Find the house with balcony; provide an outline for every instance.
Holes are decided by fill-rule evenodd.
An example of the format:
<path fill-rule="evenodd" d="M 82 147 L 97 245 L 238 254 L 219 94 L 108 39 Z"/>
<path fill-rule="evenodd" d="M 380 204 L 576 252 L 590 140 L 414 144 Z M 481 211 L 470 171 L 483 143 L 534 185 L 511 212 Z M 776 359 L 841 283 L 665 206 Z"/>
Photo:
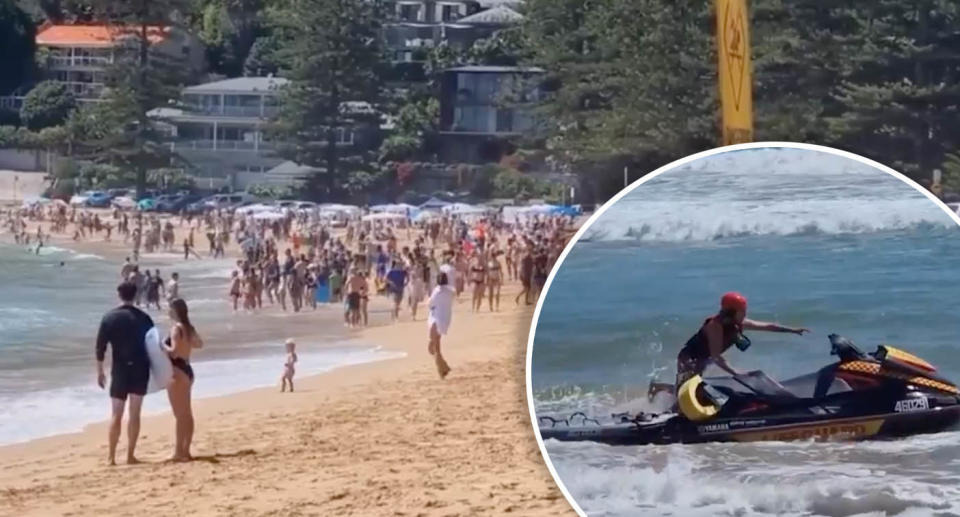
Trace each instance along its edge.
<path fill-rule="evenodd" d="M 444 42 L 455 48 L 462 49 L 469 48 L 477 39 L 487 38 L 497 31 L 522 21 L 523 17 L 518 11 L 524 0 L 389 0 L 388 7 L 390 18 L 384 28 L 384 38 L 388 49 L 396 66 L 414 68 L 420 71 L 430 49 Z"/>
<path fill-rule="evenodd" d="M 229 186 L 235 189 L 243 189 L 252 184 L 290 184 L 298 179 L 281 166 L 287 161 L 276 154 L 276 144 L 265 137 L 265 126 L 277 114 L 279 89 L 288 83 L 287 79 L 276 77 L 240 77 L 191 86 L 183 89 L 178 108 L 155 109 L 150 115 L 162 122 L 169 130 L 171 150 L 186 162 L 199 185 L 215 187 Z M 340 128 L 337 133 L 339 146 L 365 145 L 370 135 L 361 128 Z M 346 103 L 345 109 L 364 109 L 356 103 Z"/>
<path fill-rule="evenodd" d="M 500 66 L 461 66 L 444 70 L 441 80 L 440 104 L 439 161 L 450 163 L 487 163 L 497 161 L 512 148 L 511 140 L 525 134 L 530 134 L 538 128 L 532 110 L 533 104 L 538 101 L 541 90 L 540 77 L 545 73 L 543 69 L 532 67 Z"/>
<path fill-rule="evenodd" d="M 47 72 L 47 79 L 62 82 L 81 100 L 90 100 L 99 98 L 104 88 L 106 71 L 120 55 L 124 47 L 134 42 L 138 36 L 134 27 L 119 27 L 102 24 L 55 24 L 48 22 L 38 28 L 36 38 L 38 53 Z M 150 58 L 168 62 L 186 71 L 189 76 L 195 77 L 203 72 L 205 64 L 204 47 L 197 37 L 176 27 L 164 27 L 155 26 L 147 28 L 147 38 L 150 44 Z"/>

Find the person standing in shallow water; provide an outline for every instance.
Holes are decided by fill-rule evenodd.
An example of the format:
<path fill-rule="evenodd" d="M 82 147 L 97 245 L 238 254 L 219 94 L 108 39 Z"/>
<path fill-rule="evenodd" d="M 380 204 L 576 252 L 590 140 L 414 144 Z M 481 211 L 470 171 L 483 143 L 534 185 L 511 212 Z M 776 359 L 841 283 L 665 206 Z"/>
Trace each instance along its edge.
<path fill-rule="evenodd" d="M 192 412 L 191 393 L 194 380 L 194 373 L 189 361 L 192 350 L 202 348 L 203 341 L 189 319 L 187 303 L 180 298 L 170 301 L 169 315 L 173 323 L 169 335 L 163 346 L 170 357 L 174 371 L 173 381 L 167 388 L 169 401 L 176 420 L 176 440 L 173 461 L 188 461 L 192 459 L 190 448 L 194 431 L 194 420 Z"/>
<path fill-rule="evenodd" d="M 119 440 L 125 406 L 129 405 L 127 431 L 128 439 L 127 464 L 137 463 L 135 450 L 140 428 L 140 417 L 143 398 L 146 393 L 149 376 L 149 362 L 144 341 L 147 333 L 155 325 L 150 317 L 133 304 L 138 288 L 128 281 L 118 285 L 117 292 L 122 305 L 110 311 L 103 317 L 97 336 L 95 351 L 97 363 L 97 384 L 102 389 L 106 388 L 106 377 L 104 371 L 104 362 L 108 343 L 111 349 L 111 377 L 109 391 L 112 407 L 112 413 L 108 438 L 108 465 L 115 465 L 116 446 Z"/>

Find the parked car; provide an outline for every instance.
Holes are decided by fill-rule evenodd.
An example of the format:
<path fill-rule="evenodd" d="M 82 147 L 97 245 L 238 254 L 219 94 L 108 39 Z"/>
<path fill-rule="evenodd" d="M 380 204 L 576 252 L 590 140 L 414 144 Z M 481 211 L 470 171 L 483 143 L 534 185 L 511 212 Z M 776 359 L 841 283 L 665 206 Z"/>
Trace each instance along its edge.
<path fill-rule="evenodd" d="M 198 194 L 181 193 L 163 206 L 157 209 L 171 213 L 178 213 L 190 204 L 200 200 L 202 196 Z"/>
<path fill-rule="evenodd" d="M 186 211 L 193 214 L 202 213 L 209 210 L 214 210 L 221 209 L 226 210 L 238 208 L 246 204 L 252 204 L 260 201 L 254 196 L 243 192 L 228 194 L 216 194 L 205 198 L 197 202 L 187 205 Z"/>
<path fill-rule="evenodd" d="M 148 198 L 142 198 L 137 202 L 137 206 L 138 210 L 143 211 L 154 211 L 156 208 L 156 202 L 154 198 L 146 197 Z"/>
<path fill-rule="evenodd" d="M 137 205 L 136 201 L 130 196 L 119 196 L 112 199 L 111 203 L 111 207 L 120 209 L 121 210 L 130 210 L 134 209 Z"/>
<path fill-rule="evenodd" d="M 153 198 L 154 203 L 153 209 L 164 212 L 168 211 L 169 205 L 173 203 L 177 199 L 181 196 L 178 194 L 164 194 Z"/>
<path fill-rule="evenodd" d="M 158 197 L 161 193 L 160 191 L 153 189 L 149 189 L 151 190 L 146 190 L 139 196 L 138 201 L 150 198 L 151 199 Z"/>
<path fill-rule="evenodd" d="M 71 206 L 82 206 L 86 204 L 86 202 L 90 195 L 92 191 L 87 191 L 82 193 L 76 194 L 68 201 Z"/>
<path fill-rule="evenodd" d="M 314 202 L 304 201 L 300 201 L 296 203 L 295 208 L 297 211 L 306 212 L 312 213 L 318 210 L 318 205 Z"/>
<path fill-rule="evenodd" d="M 259 203 L 259 199 L 249 194 L 231 194 L 228 199 L 227 204 L 224 208 L 228 210 L 236 210 L 241 208 Z"/>
<path fill-rule="evenodd" d="M 108 189 L 107 192 L 112 198 L 115 198 L 125 196 L 129 196 L 133 194 L 133 189 L 125 188 L 116 188 L 112 189 Z"/>
<path fill-rule="evenodd" d="M 238 209 L 238 212 L 244 215 L 250 215 L 262 212 L 273 212 L 278 210 L 278 206 L 271 202 L 262 202 L 258 203 L 253 203 L 242 207 Z"/>
<path fill-rule="evenodd" d="M 100 191 L 89 191 L 85 202 L 85 206 L 102 208 L 110 206 L 110 203 L 113 198 L 108 192 Z"/>

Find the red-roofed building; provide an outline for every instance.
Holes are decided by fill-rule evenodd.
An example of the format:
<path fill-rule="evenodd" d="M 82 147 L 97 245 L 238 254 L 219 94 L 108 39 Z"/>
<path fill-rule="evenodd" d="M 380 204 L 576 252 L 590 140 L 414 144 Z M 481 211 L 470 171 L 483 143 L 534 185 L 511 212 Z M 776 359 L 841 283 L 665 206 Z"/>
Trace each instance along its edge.
<path fill-rule="evenodd" d="M 98 98 L 104 88 L 105 71 L 117 56 L 117 49 L 126 44 L 135 43 L 139 35 L 139 27 L 131 27 L 82 24 L 54 24 L 47 22 L 38 28 L 36 39 L 38 50 L 47 53 L 47 68 L 51 79 L 65 83 L 79 99 Z M 151 45 L 151 59 L 168 60 L 178 66 L 184 67 L 189 75 L 195 77 L 204 71 L 204 51 L 202 43 L 195 37 L 177 28 L 153 26 L 147 28 L 147 38 Z"/>

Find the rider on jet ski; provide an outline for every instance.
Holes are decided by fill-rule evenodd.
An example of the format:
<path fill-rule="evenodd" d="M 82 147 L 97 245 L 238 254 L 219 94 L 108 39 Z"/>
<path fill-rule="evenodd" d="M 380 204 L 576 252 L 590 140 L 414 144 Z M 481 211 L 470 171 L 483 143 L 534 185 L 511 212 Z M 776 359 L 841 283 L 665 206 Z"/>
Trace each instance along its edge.
<path fill-rule="evenodd" d="M 742 351 L 750 347 L 750 340 L 741 334 L 745 330 L 754 330 L 796 334 L 800 335 L 810 331 L 804 328 L 792 328 L 773 323 L 750 320 L 746 318 L 747 300 L 743 295 L 735 292 L 728 292 L 722 296 L 720 311 L 715 315 L 706 319 L 699 331 L 687 341 L 677 357 L 677 374 L 675 387 L 678 391 L 685 381 L 696 375 L 700 375 L 711 360 L 724 370 L 732 375 L 742 374 L 729 365 L 722 355 L 729 348 L 735 345 Z"/>

